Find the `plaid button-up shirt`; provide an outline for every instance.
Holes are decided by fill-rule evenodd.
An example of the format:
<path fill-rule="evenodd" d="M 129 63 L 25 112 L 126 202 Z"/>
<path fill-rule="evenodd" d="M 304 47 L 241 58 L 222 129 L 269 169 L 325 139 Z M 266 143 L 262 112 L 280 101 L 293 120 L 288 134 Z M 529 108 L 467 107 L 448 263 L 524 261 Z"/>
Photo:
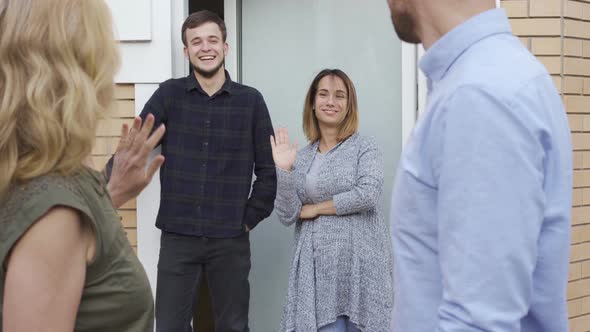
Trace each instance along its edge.
<path fill-rule="evenodd" d="M 188 235 L 221 238 L 235 237 L 243 234 L 245 225 L 252 229 L 272 212 L 276 191 L 276 174 L 269 139 L 273 132 L 271 120 L 263 97 L 256 89 L 233 82 L 226 71 L 226 81 L 220 90 L 210 97 L 203 90 L 193 74 L 181 79 L 171 79 L 161 84 L 145 106 L 140 115 L 143 119 L 150 113 L 155 116 L 155 128 L 163 122 L 166 126 L 166 133 L 161 142 L 162 153 L 166 159 L 160 171 L 161 189 L 161 199 L 156 225 L 161 230 Z M 253 170 L 257 179 L 252 183 Z"/>

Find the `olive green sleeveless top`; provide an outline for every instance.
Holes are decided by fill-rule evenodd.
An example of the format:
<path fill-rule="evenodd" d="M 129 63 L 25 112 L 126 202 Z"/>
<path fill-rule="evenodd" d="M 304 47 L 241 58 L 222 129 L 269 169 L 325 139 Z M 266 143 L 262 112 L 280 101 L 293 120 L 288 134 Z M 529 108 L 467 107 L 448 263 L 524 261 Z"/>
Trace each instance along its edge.
<path fill-rule="evenodd" d="M 2 303 L 6 273 L 6 258 L 14 244 L 38 219 L 55 206 L 67 206 L 79 211 L 94 230 L 96 237 L 96 254 L 94 260 L 87 265 L 86 278 L 75 325 L 75 331 L 84 332 L 116 332 L 120 331 L 137 332 L 153 331 L 153 299 L 146 273 L 129 243 L 119 218 L 111 202 L 103 177 L 97 172 L 88 169 L 84 169 L 78 173 L 69 177 L 54 175 L 40 177 L 21 185 L 13 186 L 7 196 L 0 204 L 0 260 L 2 268 L 0 270 L 0 331 L 2 327 Z"/>

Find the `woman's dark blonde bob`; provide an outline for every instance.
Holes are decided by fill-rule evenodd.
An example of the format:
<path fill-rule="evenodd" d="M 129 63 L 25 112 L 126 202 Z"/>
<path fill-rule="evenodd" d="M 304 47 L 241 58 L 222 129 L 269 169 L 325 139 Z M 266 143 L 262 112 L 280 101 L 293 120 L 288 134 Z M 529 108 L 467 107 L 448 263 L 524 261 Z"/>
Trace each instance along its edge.
<path fill-rule="evenodd" d="M 356 133 L 358 129 L 358 108 L 356 90 L 350 78 L 342 71 L 338 69 L 324 69 L 318 73 L 312 82 L 308 90 L 305 100 L 303 116 L 303 131 L 309 142 L 315 142 L 321 138 L 318 121 L 315 115 L 314 106 L 314 101 L 318 90 L 318 86 L 321 79 L 327 76 L 332 76 L 340 78 L 343 82 L 347 90 L 347 104 L 346 115 L 342 122 L 338 133 L 337 140 L 342 141 Z"/>

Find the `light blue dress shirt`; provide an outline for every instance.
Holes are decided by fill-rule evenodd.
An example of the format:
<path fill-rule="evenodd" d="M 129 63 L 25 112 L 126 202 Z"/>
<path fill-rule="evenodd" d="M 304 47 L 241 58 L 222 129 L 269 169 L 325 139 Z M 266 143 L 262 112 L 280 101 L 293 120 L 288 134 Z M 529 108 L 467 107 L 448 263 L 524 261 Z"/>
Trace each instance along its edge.
<path fill-rule="evenodd" d="M 505 11 L 496 9 L 477 15 L 446 34 L 429 49 L 419 64 L 429 81 L 429 93 L 426 112 L 421 116 L 403 153 L 397 175 L 392 207 L 395 283 L 394 332 L 456 332 L 481 331 L 504 332 L 568 332 L 566 297 L 568 273 L 572 184 L 572 149 L 567 119 L 560 97 L 547 71 L 512 34 Z"/>

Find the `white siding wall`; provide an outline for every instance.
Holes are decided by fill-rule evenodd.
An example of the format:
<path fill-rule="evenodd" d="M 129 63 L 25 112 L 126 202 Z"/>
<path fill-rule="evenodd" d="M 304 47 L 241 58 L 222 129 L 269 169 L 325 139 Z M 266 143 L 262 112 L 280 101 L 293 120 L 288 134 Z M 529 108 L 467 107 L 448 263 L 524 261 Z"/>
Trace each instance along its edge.
<path fill-rule="evenodd" d="M 120 70 L 115 79 L 116 83 L 130 83 L 135 84 L 135 114 L 138 115 L 147 101 L 157 88 L 158 84 L 172 77 L 184 76 L 188 68 L 187 64 L 182 60 L 182 43 L 180 39 L 180 28 L 188 10 L 187 1 L 181 0 L 106 0 L 112 12 L 117 38 L 120 42 L 120 48 L 122 63 Z M 138 255 L 145 268 L 155 295 L 160 232 L 155 226 L 155 219 L 158 211 L 160 186 L 158 172 L 152 182 L 140 195 L 137 199 L 137 223 Z"/>
<path fill-rule="evenodd" d="M 171 19 L 172 2 L 168 0 L 107 0 L 113 14 L 116 33 L 121 42 L 120 47 L 122 58 L 122 65 L 116 79 L 116 83 L 160 83 L 172 76 Z"/>

